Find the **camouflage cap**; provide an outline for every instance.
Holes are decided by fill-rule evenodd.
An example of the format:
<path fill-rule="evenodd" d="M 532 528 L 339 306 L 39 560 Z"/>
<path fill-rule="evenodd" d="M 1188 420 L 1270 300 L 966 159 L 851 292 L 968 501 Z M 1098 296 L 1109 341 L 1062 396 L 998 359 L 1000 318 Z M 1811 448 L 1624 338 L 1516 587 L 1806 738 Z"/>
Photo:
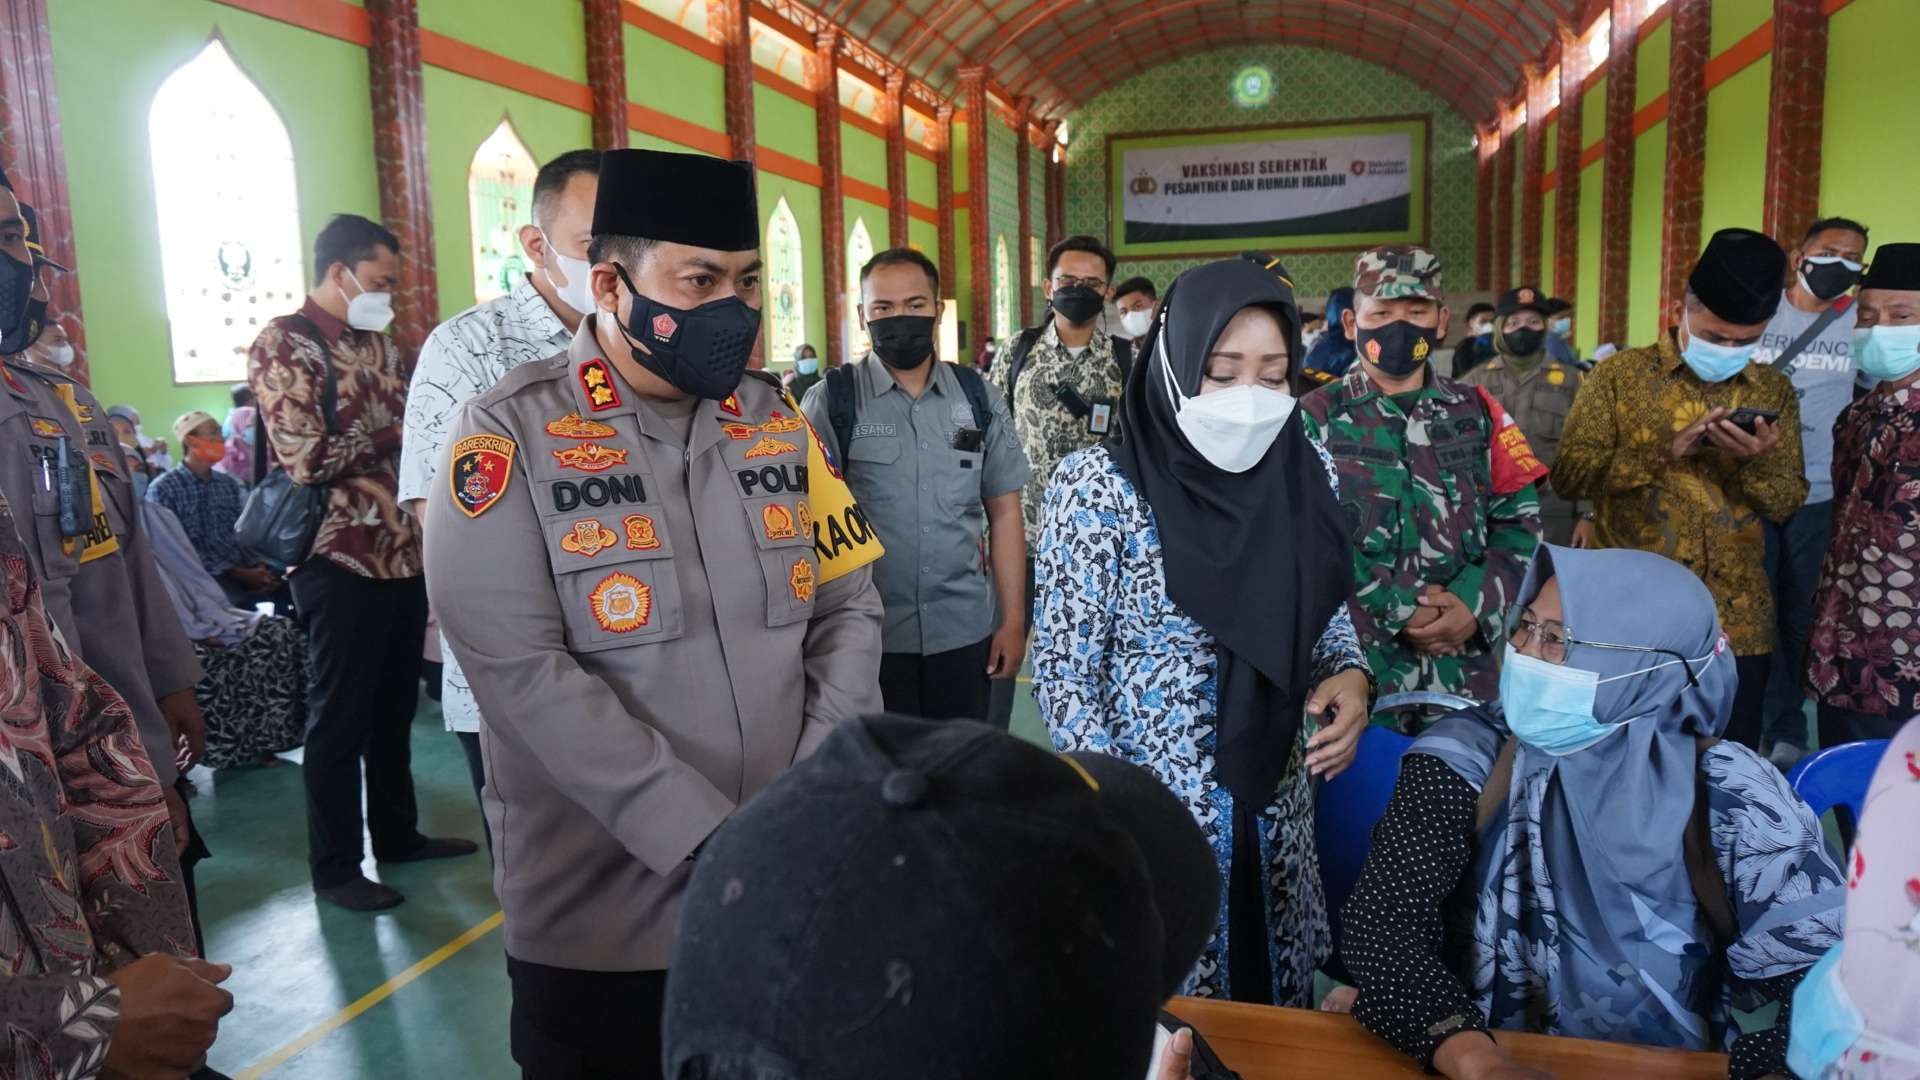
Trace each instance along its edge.
<path fill-rule="evenodd" d="M 1354 283 L 1356 293 L 1379 299 L 1394 299 L 1418 297 L 1440 300 L 1442 262 L 1434 252 L 1416 245 L 1389 245 L 1374 248 L 1362 253 L 1356 261 Z"/>

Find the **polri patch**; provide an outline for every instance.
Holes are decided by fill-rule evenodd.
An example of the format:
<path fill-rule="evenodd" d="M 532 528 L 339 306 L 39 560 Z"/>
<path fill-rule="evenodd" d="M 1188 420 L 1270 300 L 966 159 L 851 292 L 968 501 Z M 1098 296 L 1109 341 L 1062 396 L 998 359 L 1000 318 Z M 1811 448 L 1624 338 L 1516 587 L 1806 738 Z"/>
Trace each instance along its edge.
<path fill-rule="evenodd" d="M 597 358 L 581 364 L 578 375 L 584 395 L 591 410 L 596 412 L 619 407 L 621 400 L 613 379 L 611 370 L 603 359 Z"/>
<path fill-rule="evenodd" d="M 590 559 L 602 551 L 612 547 L 618 543 L 618 536 L 611 530 L 606 528 L 598 518 L 590 518 L 574 522 L 573 531 L 563 536 L 560 541 L 561 547 L 567 552 L 583 556 Z"/>
<path fill-rule="evenodd" d="M 776 541 L 795 539 L 798 535 L 796 525 L 792 514 L 786 507 L 778 503 L 771 503 L 763 508 L 762 517 L 764 531 L 768 540 Z"/>
<path fill-rule="evenodd" d="M 634 551 L 658 550 L 661 546 L 652 517 L 640 514 L 625 516 L 622 523 L 625 534 L 625 549 Z"/>
<path fill-rule="evenodd" d="M 763 438 L 745 452 L 745 457 L 750 459 L 774 457 L 799 452 L 799 446 L 768 436 Z"/>
<path fill-rule="evenodd" d="M 629 451 L 625 449 L 610 448 L 598 443 L 590 442 L 551 451 L 552 456 L 560 467 L 592 473 L 598 473 L 627 462 Z"/>
<path fill-rule="evenodd" d="M 617 434 L 616 429 L 609 425 L 600 422 L 584 419 L 576 410 L 546 424 L 546 430 L 549 435 L 558 438 L 581 439 L 611 438 Z"/>
<path fill-rule="evenodd" d="M 476 518 L 492 507 L 506 491 L 510 482 L 513 462 L 517 447 L 515 441 L 499 435 L 483 434 L 466 437 L 456 442 L 451 449 L 449 479 L 454 502 L 468 518 Z"/>
<path fill-rule="evenodd" d="M 650 619 L 652 603 L 649 586 L 628 574 L 616 571 L 601 580 L 589 594 L 590 612 L 600 628 L 610 633 L 626 634 L 646 626 Z"/>

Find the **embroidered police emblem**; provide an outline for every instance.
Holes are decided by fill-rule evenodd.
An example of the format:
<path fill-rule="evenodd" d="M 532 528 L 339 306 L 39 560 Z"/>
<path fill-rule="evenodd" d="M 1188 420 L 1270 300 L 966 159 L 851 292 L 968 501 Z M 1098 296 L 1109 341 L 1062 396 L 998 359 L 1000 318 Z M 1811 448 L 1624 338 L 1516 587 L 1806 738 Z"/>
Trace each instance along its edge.
<path fill-rule="evenodd" d="M 597 519 L 587 519 L 574 522 L 573 531 L 561 537 L 560 545 L 565 551 L 590 558 L 618 543 L 618 536 L 606 527 Z"/>
<path fill-rule="evenodd" d="M 646 626 L 651 616 L 651 591 L 648 585 L 625 573 L 616 572 L 609 575 L 596 585 L 589 596 L 590 610 L 597 624 L 605 631 L 618 634 L 628 633 Z"/>
<path fill-rule="evenodd" d="M 803 557 L 795 561 L 790 574 L 789 583 L 794 596 L 800 602 L 809 602 L 813 599 L 815 588 L 814 570 L 812 564 Z"/>
<path fill-rule="evenodd" d="M 559 438 L 582 439 L 609 438 L 617 434 L 616 429 L 609 425 L 584 419 L 577 410 L 546 424 L 546 430 L 549 435 Z"/>
<path fill-rule="evenodd" d="M 793 516 L 784 505 L 773 503 L 766 506 L 762 512 L 763 526 L 767 539 L 775 541 L 794 539 L 798 534 Z"/>
<path fill-rule="evenodd" d="M 629 454 L 628 450 L 607 447 L 597 443 L 585 443 L 578 446 L 572 446 L 550 451 L 559 467 L 595 473 L 604 471 L 616 465 L 625 464 Z"/>
<path fill-rule="evenodd" d="M 650 516 L 635 514 L 626 516 L 622 523 L 625 534 L 625 545 L 628 550 L 656 550 L 662 546 L 657 537 L 654 523 Z"/>
<path fill-rule="evenodd" d="M 759 442 L 745 452 L 745 457 L 749 459 L 772 457 L 799 452 L 799 447 L 787 442 L 770 437 L 763 437 Z"/>
<path fill-rule="evenodd" d="M 468 518 L 476 518 L 492 507 L 507 490 L 512 474 L 512 464 L 517 448 L 513 440 L 498 435 L 482 434 L 461 439 L 451 448 L 449 478 L 451 491 L 456 505 Z"/>

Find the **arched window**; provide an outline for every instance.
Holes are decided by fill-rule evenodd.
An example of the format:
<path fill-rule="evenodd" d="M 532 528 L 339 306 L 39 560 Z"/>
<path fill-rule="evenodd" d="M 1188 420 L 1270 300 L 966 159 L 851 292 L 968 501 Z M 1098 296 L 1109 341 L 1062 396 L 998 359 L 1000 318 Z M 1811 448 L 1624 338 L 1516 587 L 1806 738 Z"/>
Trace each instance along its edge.
<path fill-rule="evenodd" d="M 805 335 L 804 272 L 802 240 L 798 224 L 786 199 L 781 196 L 770 217 L 766 229 L 765 303 L 767 332 L 767 358 L 771 361 L 787 361 L 793 358 Z"/>
<path fill-rule="evenodd" d="M 861 326 L 859 317 L 862 295 L 860 284 L 860 271 L 875 253 L 871 236 L 862 218 L 856 218 L 847 243 L 847 315 L 848 327 L 847 338 L 850 343 L 850 355 L 844 359 L 851 361 L 863 358 L 871 348 L 867 333 Z"/>
<path fill-rule="evenodd" d="M 518 240 L 518 229 L 532 221 L 532 189 L 538 165 L 514 130 L 510 120 L 504 118 L 474 153 L 468 173 L 468 192 L 470 215 L 470 238 L 476 302 L 483 302 L 507 294 L 528 268 Z"/>
<path fill-rule="evenodd" d="M 176 383 L 230 383 L 245 379 L 248 347 L 269 319 L 298 307 L 305 288 L 294 163 L 289 134 L 271 103 L 234 63 L 225 45 L 217 38 L 163 82 L 154 96 L 148 120 L 166 313 L 170 326 L 173 378 Z"/>
<path fill-rule="evenodd" d="M 1012 274 L 1008 246 L 1003 234 L 996 239 L 993 288 L 993 337 L 1003 341 L 1012 334 Z"/>

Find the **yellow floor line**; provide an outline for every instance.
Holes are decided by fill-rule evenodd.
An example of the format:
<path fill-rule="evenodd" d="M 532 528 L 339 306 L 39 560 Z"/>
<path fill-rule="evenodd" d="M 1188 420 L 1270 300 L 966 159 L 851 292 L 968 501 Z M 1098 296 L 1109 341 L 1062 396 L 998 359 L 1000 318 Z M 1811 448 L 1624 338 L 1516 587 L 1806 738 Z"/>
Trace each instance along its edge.
<path fill-rule="evenodd" d="M 474 942 L 490 933 L 502 923 L 503 913 L 496 912 L 311 1029 L 238 1074 L 235 1080 L 258 1080 L 340 1028 Z"/>

